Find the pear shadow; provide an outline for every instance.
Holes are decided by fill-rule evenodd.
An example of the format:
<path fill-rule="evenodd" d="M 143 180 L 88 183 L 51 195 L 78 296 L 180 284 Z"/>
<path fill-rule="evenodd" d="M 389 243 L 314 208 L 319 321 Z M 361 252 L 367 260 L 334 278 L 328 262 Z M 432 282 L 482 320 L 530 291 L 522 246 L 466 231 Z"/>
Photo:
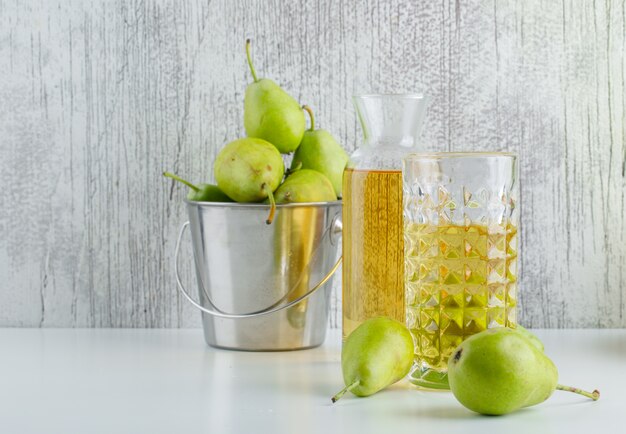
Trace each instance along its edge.
<path fill-rule="evenodd" d="M 400 417 L 435 419 L 444 419 L 467 420 L 480 418 L 485 416 L 473 412 L 465 408 L 461 404 L 455 403 L 448 405 L 421 407 L 418 401 L 410 410 L 398 408 L 393 414 Z M 419 388 L 407 381 L 401 381 L 384 389 L 369 397 L 359 397 L 348 393 L 334 404 L 329 398 L 340 389 L 335 390 L 332 394 L 329 395 L 328 402 L 325 406 L 332 407 L 350 406 L 362 404 L 363 400 L 373 400 L 380 399 L 389 394 L 393 394 L 401 390 L 410 390 L 417 395 L 425 394 L 442 395 L 451 394 L 450 390 L 426 389 Z"/>
<path fill-rule="evenodd" d="M 327 399 L 329 404 L 331 403 L 331 397 L 341 390 L 345 386 L 340 375 L 334 377 L 327 375 L 335 366 L 337 362 L 331 361 L 316 362 L 315 371 L 317 373 L 310 378 L 304 378 L 307 373 L 305 369 L 296 368 L 282 367 L 280 374 L 269 375 L 254 380 L 254 388 L 260 390 L 271 390 L 277 387 L 281 387 L 285 390 L 292 390 L 301 393 L 304 389 L 307 394 L 321 400 Z M 349 393 L 347 393 L 342 400 L 348 397 Z"/>
<path fill-rule="evenodd" d="M 452 393 L 450 389 L 436 389 L 423 387 L 413 384 L 407 380 L 404 380 L 389 387 L 389 389 L 408 390 L 412 391 L 426 394 L 441 395 L 448 395 Z"/>
<path fill-rule="evenodd" d="M 324 407 L 338 408 L 346 406 L 360 405 L 358 404 L 363 403 L 363 399 L 373 398 L 371 397 L 359 397 L 349 394 L 344 395 L 341 399 L 333 403 L 330 398 L 335 395 L 334 394 L 338 392 L 338 390 L 328 395 L 327 401 L 324 401 L 323 404 Z"/>
<path fill-rule="evenodd" d="M 341 390 L 342 386 L 333 391 L 328 397 L 328 402 L 329 406 L 334 407 L 339 407 L 340 404 L 347 405 L 356 405 L 365 400 L 371 400 L 380 399 L 381 396 L 384 396 L 389 393 L 393 393 L 394 389 L 398 389 L 397 383 L 387 387 L 377 392 L 373 395 L 365 397 L 361 397 L 354 395 L 349 392 L 344 395 L 341 399 L 334 403 L 329 399 L 335 394 Z"/>
<path fill-rule="evenodd" d="M 536 409 L 532 407 L 521 408 L 513 412 L 501 415 L 480 414 L 467 409 L 459 403 L 456 405 L 442 406 L 426 408 L 416 408 L 408 412 L 403 412 L 411 417 L 420 417 L 428 419 L 436 419 L 475 420 L 484 419 L 499 420 L 506 417 L 507 420 L 511 420 L 525 415 L 532 414 Z"/>
<path fill-rule="evenodd" d="M 594 401 L 591 399 L 582 396 L 580 401 L 564 402 L 547 402 L 542 405 L 547 408 L 558 407 L 569 407 L 574 406 L 587 405 L 591 404 L 593 405 L 597 405 L 599 401 Z"/>
<path fill-rule="evenodd" d="M 464 420 L 478 419 L 485 416 L 473 412 L 463 407 L 460 405 L 451 405 L 432 407 L 427 407 L 421 408 L 417 406 L 410 411 L 403 412 L 404 417 L 405 416 L 429 419 Z"/>
<path fill-rule="evenodd" d="M 619 360 L 624 360 L 626 357 L 626 335 L 619 335 L 615 336 L 610 336 L 605 339 L 593 341 L 591 345 L 592 347 L 591 351 L 594 351 L 603 356 L 607 356 Z"/>

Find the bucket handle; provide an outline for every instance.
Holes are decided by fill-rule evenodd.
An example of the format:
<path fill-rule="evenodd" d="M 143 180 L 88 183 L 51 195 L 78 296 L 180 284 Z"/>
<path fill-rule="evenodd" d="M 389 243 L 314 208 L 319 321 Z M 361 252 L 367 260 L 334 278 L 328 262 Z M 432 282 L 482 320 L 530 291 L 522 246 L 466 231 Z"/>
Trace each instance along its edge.
<path fill-rule="evenodd" d="M 208 299 L 211 308 L 206 308 L 200 304 L 191 297 L 181 281 L 178 265 L 178 259 L 181 241 L 184 234 L 189 225 L 189 220 L 181 226 L 175 249 L 174 264 L 174 268 L 176 279 L 178 289 L 183 295 L 193 306 L 206 313 L 217 317 L 234 319 L 239 318 L 251 318 L 269 314 L 283 310 L 293 306 L 306 299 L 326 283 L 334 274 L 342 262 L 342 255 L 337 261 L 328 273 L 314 286 L 305 294 L 290 302 L 284 305 L 270 308 L 251 313 L 243 314 L 235 314 L 222 312 Z M 341 219 L 334 219 L 331 231 L 331 236 L 336 232 L 341 232 Z"/>

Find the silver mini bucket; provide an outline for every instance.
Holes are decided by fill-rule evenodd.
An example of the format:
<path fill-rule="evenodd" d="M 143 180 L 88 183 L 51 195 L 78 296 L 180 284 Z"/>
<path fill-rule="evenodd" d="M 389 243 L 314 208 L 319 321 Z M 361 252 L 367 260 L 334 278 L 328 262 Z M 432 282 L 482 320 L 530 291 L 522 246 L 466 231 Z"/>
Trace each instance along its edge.
<path fill-rule="evenodd" d="M 332 287 L 332 277 L 340 264 L 339 247 L 341 243 L 341 201 L 278 205 L 274 222 L 269 225 L 265 223 L 270 206 L 261 204 L 217 203 L 186 201 L 190 220 L 181 227 L 176 247 L 175 268 L 178 288 L 191 303 L 201 310 L 205 339 L 208 345 L 222 348 L 253 351 L 275 351 L 311 348 L 323 343 L 326 332 Z M 181 282 L 178 269 L 178 258 L 182 236 L 190 226 L 200 301 L 194 300 Z"/>

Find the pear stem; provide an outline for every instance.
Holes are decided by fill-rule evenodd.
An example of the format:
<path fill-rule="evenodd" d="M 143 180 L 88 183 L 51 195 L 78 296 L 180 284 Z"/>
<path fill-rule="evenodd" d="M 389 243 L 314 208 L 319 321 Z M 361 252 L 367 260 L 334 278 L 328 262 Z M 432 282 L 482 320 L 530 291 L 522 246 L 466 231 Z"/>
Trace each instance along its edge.
<path fill-rule="evenodd" d="M 300 161 L 299 160 L 295 166 L 295 167 L 287 169 L 285 172 L 285 177 L 287 177 L 294 173 L 302 168 L 302 162 Z"/>
<path fill-rule="evenodd" d="M 270 202 L 270 211 L 267 219 L 266 222 L 267 225 L 270 225 L 273 221 L 275 215 L 276 205 L 273 193 L 267 184 L 264 184 L 264 185 L 263 189 L 267 191 L 269 200 Z"/>
<path fill-rule="evenodd" d="M 200 191 L 200 188 L 193 184 L 189 182 L 170 172 L 165 171 L 167 172 L 163 172 L 163 176 L 173 179 L 184 184 L 193 190 L 197 192 Z"/>
<path fill-rule="evenodd" d="M 559 390 L 571 392 L 587 397 L 595 401 L 599 400 L 600 395 L 600 393 L 597 389 L 592 392 L 588 392 L 581 389 L 569 386 L 565 386 L 560 384 L 557 384 L 556 389 Z"/>
<path fill-rule="evenodd" d="M 314 114 L 311 108 L 307 105 L 303 105 L 302 108 L 303 109 L 308 112 L 310 119 L 310 127 L 309 131 L 314 131 L 315 125 L 315 121 Z"/>
<path fill-rule="evenodd" d="M 246 43 L 246 51 L 247 61 L 253 78 L 254 82 L 257 82 L 258 80 L 255 69 L 252 62 L 250 50 L 251 44 L 251 40 L 247 38 Z"/>
<path fill-rule="evenodd" d="M 331 398 L 332 403 L 334 403 L 340 399 L 347 392 L 358 386 L 360 384 L 360 380 L 355 380 L 354 382 L 344 388 Z"/>

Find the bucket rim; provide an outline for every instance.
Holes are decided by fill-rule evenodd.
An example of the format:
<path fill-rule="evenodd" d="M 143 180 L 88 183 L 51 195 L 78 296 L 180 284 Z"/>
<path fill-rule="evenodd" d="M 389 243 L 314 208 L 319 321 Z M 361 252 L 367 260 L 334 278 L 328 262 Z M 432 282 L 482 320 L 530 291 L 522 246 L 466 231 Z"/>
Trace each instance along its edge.
<path fill-rule="evenodd" d="M 268 209 L 271 204 L 259 203 L 249 203 L 227 202 L 208 202 L 192 201 L 184 198 L 185 203 L 190 206 L 205 207 L 228 208 L 241 208 L 264 209 Z M 320 208 L 327 207 L 342 205 L 342 200 L 340 199 L 335 201 L 319 202 L 304 202 L 296 203 L 276 204 L 276 209 L 287 208 L 312 207 Z"/>

